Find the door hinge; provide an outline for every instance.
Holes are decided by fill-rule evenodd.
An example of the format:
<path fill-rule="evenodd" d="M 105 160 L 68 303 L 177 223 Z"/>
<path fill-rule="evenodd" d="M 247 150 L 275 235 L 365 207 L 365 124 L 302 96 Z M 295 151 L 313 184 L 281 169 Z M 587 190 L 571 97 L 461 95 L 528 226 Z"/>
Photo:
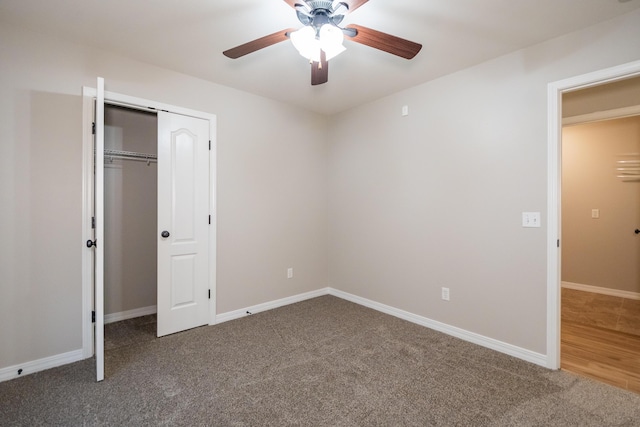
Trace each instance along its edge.
<path fill-rule="evenodd" d="M 209 288 L 208 293 L 208 299 L 211 299 L 211 291 Z"/>
<path fill-rule="evenodd" d="M 211 222 L 211 215 L 209 215 L 209 220 L 208 218 L 209 224 L 210 226 Z"/>
<path fill-rule="evenodd" d="M 95 217 L 92 217 L 91 222 L 91 228 L 94 229 L 95 229 L 96 225 Z"/>
<path fill-rule="evenodd" d="M 96 132 L 96 124 L 94 121 L 92 124 L 92 134 L 94 134 L 95 136 Z"/>
<path fill-rule="evenodd" d="M 560 241 L 558 238 L 557 242 L 557 246 L 559 249 L 560 245 Z"/>
<path fill-rule="evenodd" d="M 92 323 L 95 323 L 96 319 L 96 315 L 95 311 L 92 311 L 91 315 Z"/>
<path fill-rule="evenodd" d="M 211 150 L 211 140 L 209 140 L 209 150 Z"/>

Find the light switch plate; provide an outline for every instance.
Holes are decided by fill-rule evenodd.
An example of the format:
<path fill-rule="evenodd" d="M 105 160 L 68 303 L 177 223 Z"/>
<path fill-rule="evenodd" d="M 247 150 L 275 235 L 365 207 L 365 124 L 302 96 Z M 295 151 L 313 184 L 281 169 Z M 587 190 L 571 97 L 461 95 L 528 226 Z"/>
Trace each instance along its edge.
<path fill-rule="evenodd" d="M 537 228 L 541 227 L 541 216 L 540 212 L 522 212 L 522 226 L 528 228 Z"/>

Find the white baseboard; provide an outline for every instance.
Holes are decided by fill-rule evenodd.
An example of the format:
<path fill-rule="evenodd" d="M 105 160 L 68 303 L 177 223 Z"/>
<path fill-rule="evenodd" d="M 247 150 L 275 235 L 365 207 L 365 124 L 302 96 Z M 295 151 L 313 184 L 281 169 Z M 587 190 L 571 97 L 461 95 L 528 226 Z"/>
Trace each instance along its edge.
<path fill-rule="evenodd" d="M 331 288 L 329 288 L 329 294 L 373 309 L 408 321 L 452 336 L 526 361 L 545 367 L 547 367 L 547 356 L 471 332 L 433 320 L 402 310 Z"/>
<path fill-rule="evenodd" d="M 237 319 L 253 314 L 277 308 L 299 302 L 310 299 L 329 294 L 329 288 L 324 288 L 318 290 L 296 295 L 273 301 L 264 303 L 225 313 L 220 314 L 216 316 L 216 324 Z"/>
<path fill-rule="evenodd" d="M 23 376 L 52 368 L 79 361 L 84 359 L 82 349 L 81 349 L 29 362 L 0 369 L 0 382 L 6 381 Z"/>
<path fill-rule="evenodd" d="M 121 312 L 108 314 L 104 315 L 104 323 L 106 324 L 129 319 L 143 316 L 157 313 L 157 306 L 153 305 L 155 306 L 150 306 Z"/>
<path fill-rule="evenodd" d="M 562 288 L 564 288 L 582 291 L 595 293 L 612 296 L 635 300 L 640 300 L 640 293 L 613 289 L 594 286 L 563 281 L 561 284 Z"/>

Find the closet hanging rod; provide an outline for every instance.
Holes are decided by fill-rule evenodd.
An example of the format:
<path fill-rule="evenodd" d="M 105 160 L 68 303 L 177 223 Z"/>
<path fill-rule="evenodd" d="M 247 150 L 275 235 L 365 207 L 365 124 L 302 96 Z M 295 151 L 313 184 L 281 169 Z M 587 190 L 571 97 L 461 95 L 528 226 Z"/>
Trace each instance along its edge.
<path fill-rule="evenodd" d="M 104 155 L 112 157 L 133 158 L 145 160 L 157 160 L 157 155 L 155 154 L 140 153 L 128 151 L 115 150 L 109 149 L 104 149 Z"/>
<path fill-rule="evenodd" d="M 149 158 L 149 159 L 144 158 L 130 157 L 115 155 L 105 155 L 105 162 L 113 163 L 114 160 L 125 160 L 134 161 L 145 162 L 148 164 L 153 163 L 157 163 L 157 161 L 158 160 Z"/>

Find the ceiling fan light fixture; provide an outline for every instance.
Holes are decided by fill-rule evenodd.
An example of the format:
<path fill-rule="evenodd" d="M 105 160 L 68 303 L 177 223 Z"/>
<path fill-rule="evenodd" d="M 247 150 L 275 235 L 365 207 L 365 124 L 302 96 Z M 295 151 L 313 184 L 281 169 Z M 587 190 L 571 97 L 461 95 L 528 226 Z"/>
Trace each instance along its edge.
<path fill-rule="evenodd" d="M 320 61 L 320 41 L 316 37 L 315 30 L 310 26 L 306 26 L 291 33 L 290 36 L 292 43 L 300 55 L 311 61 Z"/>
<path fill-rule="evenodd" d="M 315 29 L 311 26 L 306 26 L 297 31 L 291 33 L 290 36 L 292 43 L 300 55 L 313 62 L 320 62 L 320 49 L 325 52 L 327 61 L 345 51 L 346 49 L 343 45 L 344 36 L 341 30 L 336 26 L 329 24 L 325 24 L 321 28 L 317 37 Z"/>
<path fill-rule="evenodd" d="M 344 35 L 341 29 L 333 25 L 325 24 L 320 28 L 320 43 L 321 49 L 325 52 L 327 61 L 345 51 L 346 49 L 343 45 Z"/>

